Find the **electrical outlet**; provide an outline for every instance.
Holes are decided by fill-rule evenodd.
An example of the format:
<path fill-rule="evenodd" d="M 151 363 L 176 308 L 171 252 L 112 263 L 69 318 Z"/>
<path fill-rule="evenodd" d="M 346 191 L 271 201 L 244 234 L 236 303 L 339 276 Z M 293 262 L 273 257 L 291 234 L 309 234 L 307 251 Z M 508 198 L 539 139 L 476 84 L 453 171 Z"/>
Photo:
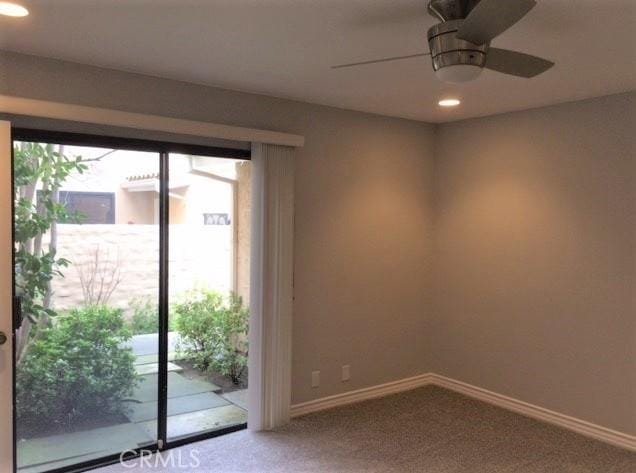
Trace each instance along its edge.
<path fill-rule="evenodd" d="M 318 370 L 314 371 L 312 371 L 311 376 L 311 384 L 312 388 L 315 388 L 319 387 L 320 383 L 320 371 Z"/>
<path fill-rule="evenodd" d="M 348 381 L 350 378 L 350 365 L 343 365 L 342 368 L 342 381 Z"/>

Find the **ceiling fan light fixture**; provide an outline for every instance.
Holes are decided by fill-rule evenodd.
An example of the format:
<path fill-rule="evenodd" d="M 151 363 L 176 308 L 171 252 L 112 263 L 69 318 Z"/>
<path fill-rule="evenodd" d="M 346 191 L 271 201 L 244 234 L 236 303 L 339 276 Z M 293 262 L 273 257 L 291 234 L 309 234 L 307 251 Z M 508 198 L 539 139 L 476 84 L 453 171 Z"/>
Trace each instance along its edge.
<path fill-rule="evenodd" d="M 24 7 L 16 3 L 0 1 L 0 15 L 14 17 L 24 17 L 29 15 L 29 11 Z"/>
<path fill-rule="evenodd" d="M 467 64 L 459 64 L 448 66 L 438 69 L 435 73 L 438 79 L 444 82 L 451 83 L 465 83 L 476 79 L 481 75 L 483 68 L 478 66 Z"/>
<path fill-rule="evenodd" d="M 477 79 L 486 63 L 489 44 L 479 45 L 457 38 L 457 32 L 464 20 L 453 20 L 433 25 L 427 33 L 433 68 L 437 78 L 443 82 L 454 83 L 463 83 Z"/>

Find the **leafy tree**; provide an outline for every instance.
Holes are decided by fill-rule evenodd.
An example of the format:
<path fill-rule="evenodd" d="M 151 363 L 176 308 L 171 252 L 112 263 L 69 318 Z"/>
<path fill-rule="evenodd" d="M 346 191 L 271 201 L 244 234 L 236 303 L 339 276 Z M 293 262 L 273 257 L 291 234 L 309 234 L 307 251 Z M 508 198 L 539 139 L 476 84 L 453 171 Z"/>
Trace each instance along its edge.
<path fill-rule="evenodd" d="M 29 340 L 36 335 L 38 327 L 45 327 L 56 313 L 51 307 L 51 281 L 54 276 L 63 276 L 61 269 L 69 265 L 70 261 L 56 256 L 57 238 L 57 222 L 79 221 L 80 215 L 68 212 L 65 206 L 59 202 L 59 189 L 71 173 L 83 173 L 87 168 L 81 157 L 72 157 L 65 155 L 63 146 L 28 142 L 21 142 L 14 145 L 14 194 L 15 218 L 14 222 L 15 240 L 16 295 L 21 297 L 24 321 L 17 334 L 16 356 L 19 363 L 22 359 Z M 49 232 L 49 245 L 44 245 L 44 236 Z"/>

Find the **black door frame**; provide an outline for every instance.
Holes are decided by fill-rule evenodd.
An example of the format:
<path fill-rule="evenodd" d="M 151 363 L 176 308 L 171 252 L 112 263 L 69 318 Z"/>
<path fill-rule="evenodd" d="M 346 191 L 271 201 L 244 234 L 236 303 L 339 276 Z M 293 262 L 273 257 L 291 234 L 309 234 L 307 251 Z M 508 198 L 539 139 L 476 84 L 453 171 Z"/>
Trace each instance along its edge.
<path fill-rule="evenodd" d="M 245 423 L 167 441 L 168 359 L 169 292 L 168 284 L 169 266 L 169 154 L 185 154 L 208 157 L 250 160 L 252 155 L 249 150 L 140 139 L 64 132 L 25 128 L 12 128 L 11 133 L 12 152 L 11 171 L 12 200 L 15 194 L 14 185 L 14 173 L 13 142 L 21 141 L 47 143 L 61 145 L 94 147 L 123 150 L 153 152 L 159 155 L 159 180 L 160 184 L 159 203 L 159 291 L 158 299 L 159 317 L 158 325 L 159 345 L 158 407 L 157 418 L 157 442 L 147 446 L 66 467 L 49 470 L 45 473 L 78 473 L 117 463 L 122 459 L 133 459 L 149 452 L 155 453 L 198 441 L 209 439 L 247 428 Z M 15 333 L 19 325 L 19 301 L 15 298 L 15 280 L 13 284 L 14 315 L 13 320 L 13 450 L 13 472 L 17 473 L 17 451 L 16 380 Z M 12 274 L 15 278 L 15 258 L 12 258 Z M 12 205 L 12 229 L 14 226 L 14 205 Z M 14 243 L 15 235 L 11 235 Z M 11 250 L 15 251 L 15 243 Z"/>

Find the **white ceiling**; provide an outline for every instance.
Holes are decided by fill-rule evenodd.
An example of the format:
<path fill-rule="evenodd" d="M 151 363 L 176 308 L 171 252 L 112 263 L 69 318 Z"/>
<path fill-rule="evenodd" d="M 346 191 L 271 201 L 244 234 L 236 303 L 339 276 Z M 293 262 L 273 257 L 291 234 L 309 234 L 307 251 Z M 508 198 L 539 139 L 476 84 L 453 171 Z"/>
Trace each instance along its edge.
<path fill-rule="evenodd" d="M 459 86 L 440 83 L 432 72 L 429 57 L 337 70 L 329 69 L 334 64 L 428 51 L 425 30 L 436 21 L 426 13 L 426 0 L 16 0 L 31 9 L 31 16 L 21 19 L 0 17 L 0 48 L 15 51 L 204 84 L 277 96 L 339 107 L 434 122 L 440 122 L 528 108 L 636 89 L 636 0 L 539 0 L 539 4 L 523 20 L 494 41 L 494 46 L 522 51 L 554 60 L 557 66 L 539 77 L 528 80 L 486 71 L 476 82 Z M 438 99 L 450 95 L 460 97 L 464 103 L 455 110 L 444 110 L 436 106 Z"/>

